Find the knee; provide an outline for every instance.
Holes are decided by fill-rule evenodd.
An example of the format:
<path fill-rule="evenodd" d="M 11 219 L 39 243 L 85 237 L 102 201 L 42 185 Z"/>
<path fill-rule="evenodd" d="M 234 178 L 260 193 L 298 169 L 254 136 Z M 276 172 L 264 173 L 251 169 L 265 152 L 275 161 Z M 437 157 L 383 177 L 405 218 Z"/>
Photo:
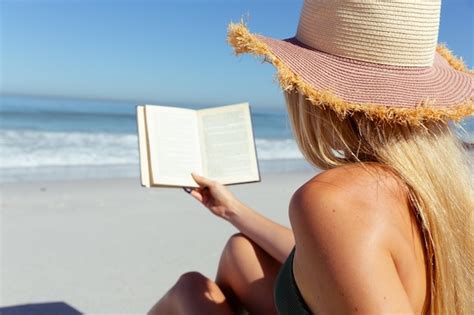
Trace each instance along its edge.
<path fill-rule="evenodd" d="M 215 289 L 212 285 L 212 281 L 201 274 L 197 272 L 187 272 L 179 277 L 177 281 L 159 301 L 153 307 L 148 313 L 148 315 L 154 315 L 182 313 L 180 310 L 183 303 L 191 301 L 197 296 L 201 296 L 212 297 Z"/>
<path fill-rule="evenodd" d="M 204 288 L 209 286 L 210 280 L 199 272 L 193 272 L 188 272 L 181 275 L 175 284 L 170 291 L 171 294 L 175 296 L 181 293 L 186 292 L 190 290 L 194 290 L 198 288 Z"/>
<path fill-rule="evenodd" d="M 241 233 L 236 233 L 230 237 L 225 246 L 223 251 L 222 258 L 227 260 L 231 262 L 238 262 L 242 258 L 248 257 L 250 251 L 253 252 L 255 251 L 255 246 L 253 242 L 248 237 Z"/>
<path fill-rule="evenodd" d="M 211 280 L 198 272 L 188 272 L 180 276 L 176 283 L 170 291 L 170 296 L 173 300 L 179 304 L 181 300 L 182 301 L 187 301 L 194 300 L 196 296 L 205 298 L 210 301 L 222 301 L 223 299 L 222 293 L 219 287 Z"/>
<path fill-rule="evenodd" d="M 196 271 L 190 271 L 183 274 L 178 278 L 177 283 L 182 284 L 180 283 L 185 284 L 191 282 L 201 282 L 205 280 L 206 278 L 205 276 L 200 273 Z"/>
<path fill-rule="evenodd" d="M 236 233 L 231 236 L 227 242 L 224 251 L 231 253 L 236 253 L 253 248 L 253 241 L 251 241 L 248 237 L 241 233 Z"/>

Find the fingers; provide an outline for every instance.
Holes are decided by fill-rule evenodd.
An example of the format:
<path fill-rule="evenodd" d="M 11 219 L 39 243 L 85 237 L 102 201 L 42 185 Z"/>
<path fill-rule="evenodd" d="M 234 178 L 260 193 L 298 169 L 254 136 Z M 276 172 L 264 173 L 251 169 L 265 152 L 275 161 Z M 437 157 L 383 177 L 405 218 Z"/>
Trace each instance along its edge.
<path fill-rule="evenodd" d="M 193 189 L 194 190 L 191 190 L 190 194 L 196 199 L 201 202 L 203 202 L 203 195 L 199 192 L 198 191 Z"/>
<path fill-rule="evenodd" d="M 204 199 L 202 193 L 199 191 L 195 189 L 188 187 L 182 187 L 185 192 L 191 195 L 196 199 L 201 202 L 203 202 Z"/>
<path fill-rule="evenodd" d="M 199 175 L 195 173 L 191 173 L 191 175 L 196 182 L 197 184 L 198 182 L 199 186 L 212 186 L 214 182 L 213 181 L 209 179 Z"/>

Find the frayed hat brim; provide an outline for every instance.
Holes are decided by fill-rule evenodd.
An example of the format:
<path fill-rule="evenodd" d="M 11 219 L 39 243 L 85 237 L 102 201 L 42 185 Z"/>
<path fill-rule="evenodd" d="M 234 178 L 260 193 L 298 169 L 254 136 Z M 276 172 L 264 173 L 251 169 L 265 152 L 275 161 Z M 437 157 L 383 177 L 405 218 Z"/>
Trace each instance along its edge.
<path fill-rule="evenodd" d="M 305 46 L 294 39 L 278 40 L 250 33 L 244 23 L 230 23 L 228 30 L 228 41 L 236 54 L 250 53 L 261 57 L 275 66 L 279 83 L 284 91 L 296 90 L 307 97 L 312 104 L 333 110 L 341 119 L 355 112 L 362 112 L 370 119 L 391 123 L 420 125 L 427 121 L 458 121 L 464 117 L 474 114 L 473 85 L 472 71 L 468 70 L 460 59 L 456 58 L 445 46 L 438 46 L 435 65 L 429 68 L 395 67 L 373 64 L 330 55 Z M 440 84 L 444 86 L 445 92 L 435 86 Z"/>

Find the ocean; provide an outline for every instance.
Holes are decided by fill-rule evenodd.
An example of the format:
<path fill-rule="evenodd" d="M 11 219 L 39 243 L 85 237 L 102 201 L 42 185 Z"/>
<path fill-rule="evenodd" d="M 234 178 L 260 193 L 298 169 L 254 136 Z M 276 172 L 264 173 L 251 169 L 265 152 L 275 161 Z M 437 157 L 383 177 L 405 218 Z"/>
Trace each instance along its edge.
<path fill-rule="evenodd" d="M 4 182 L 51 179 L 55 180 L 93 178 L 139 177 L 135 106 L 140 102 L 103 101 L 0 95 L 0 180 Z M 284 109 L 260 109 L 251 107 L 253 124 L 260 169 L 264 172 L 269 171 L 281 172 L 312 169 L 303 159 L 292 137 L 291 127 Z"/>
<path fill-rule="evenodd" d="M 4 182 L 38 180 L 59 180 L 93 178 L 139 177 L 137 139 L 135 109 L 137 102 L 119 102 L 19 96 L 4 96 L 0 97 L 0 181 Z M 283 107 L 270 109 L 251 107 L 259 165 L 262 172 L 279 172 L 311 170 L 309 164 L 305 162 L 292 137 L 292 133 L 287 114 Z M 474 121 L 472 117 L 461 124 L 467 131 L 461 135 L 466 142 L 474 143 Z"/>

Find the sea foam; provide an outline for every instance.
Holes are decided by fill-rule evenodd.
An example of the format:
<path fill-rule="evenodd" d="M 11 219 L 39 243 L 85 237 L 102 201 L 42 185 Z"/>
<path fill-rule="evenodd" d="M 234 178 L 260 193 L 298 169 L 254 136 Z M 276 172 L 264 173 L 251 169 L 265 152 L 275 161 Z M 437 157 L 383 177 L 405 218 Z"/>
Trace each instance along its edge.
<path fill-rule="evenodd" d="M 28 130 L 0 130 L 0 168 L 10 168 L 56 166 L 114 165 L 129 164 L 138 164 L 137 134 L 123 133 L 100 133 L 78 132 L 59 132 Z M 273 160 L 296 159 L 303 158 L 293 139 L 274 139 L 256 138 L 257 157 L 261 160 Z"/>

